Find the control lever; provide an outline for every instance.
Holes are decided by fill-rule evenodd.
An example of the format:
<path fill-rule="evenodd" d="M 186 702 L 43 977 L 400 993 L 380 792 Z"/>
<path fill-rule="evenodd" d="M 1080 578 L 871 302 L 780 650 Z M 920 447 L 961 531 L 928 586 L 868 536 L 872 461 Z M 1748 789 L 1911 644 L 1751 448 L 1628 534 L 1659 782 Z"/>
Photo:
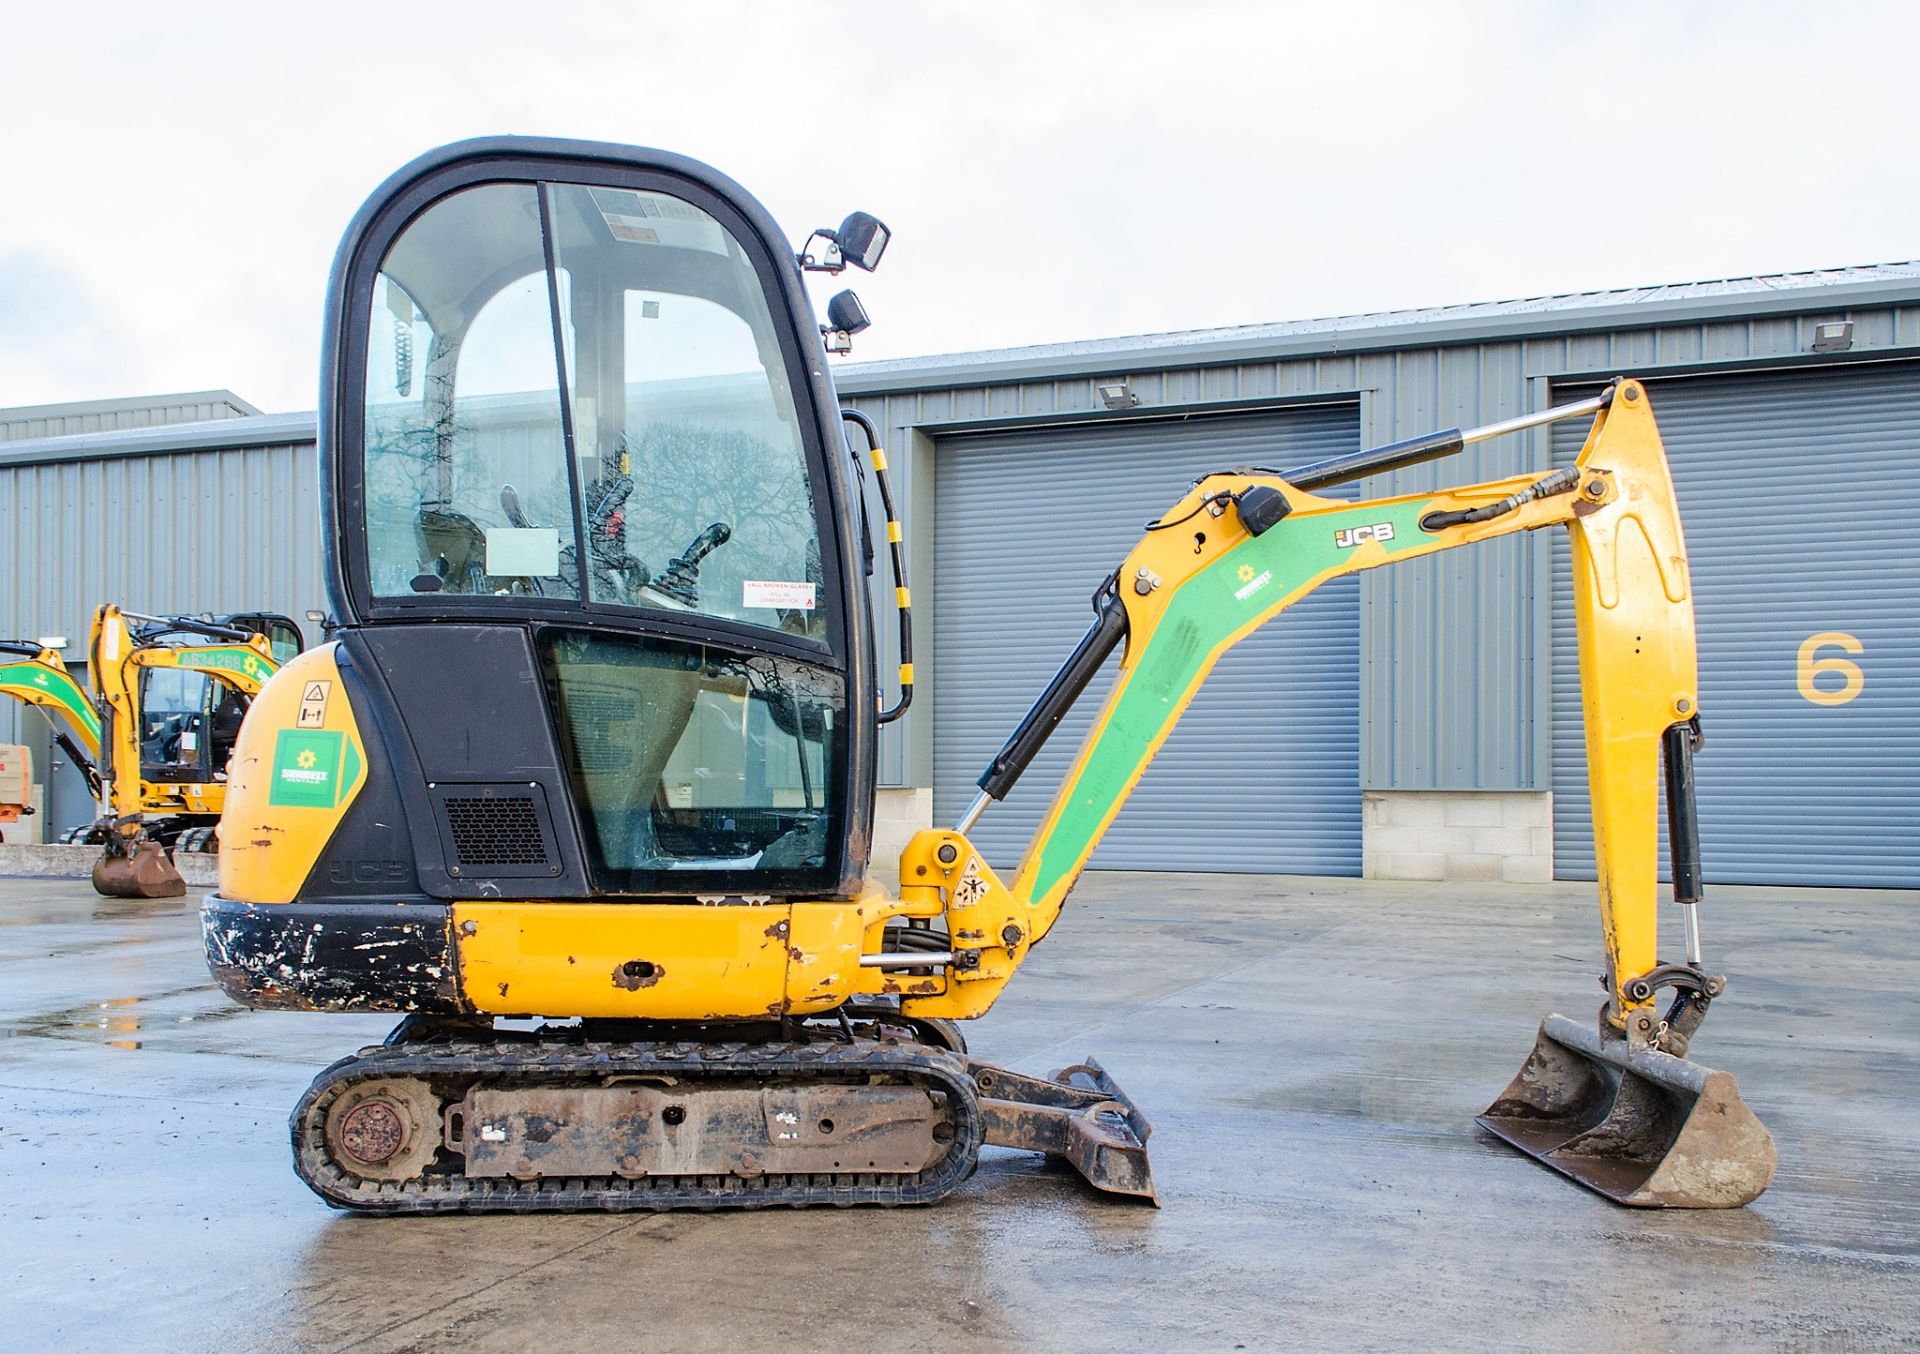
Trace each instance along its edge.
<path fill-rule="evenodd" d="M 699 562 L 731 538 L 731 526 L 724 522 L 715 522 L 696 536 L 683 553 L 670 562 L 662 574 L 653 580 L 651 586 L 661 593 L 690 607 L 698 605 Z"/>

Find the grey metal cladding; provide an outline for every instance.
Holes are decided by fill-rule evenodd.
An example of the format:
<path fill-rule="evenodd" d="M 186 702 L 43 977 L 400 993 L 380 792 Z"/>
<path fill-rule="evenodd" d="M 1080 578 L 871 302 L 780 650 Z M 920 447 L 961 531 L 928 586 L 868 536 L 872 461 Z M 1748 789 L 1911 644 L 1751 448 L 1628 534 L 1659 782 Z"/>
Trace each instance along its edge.
<path fill-rule="evenodd" d="M 1359 445 L 1357 411 L 1350 403 L 1172 422 L 1129 422 L 947 438 L 938 443 L 935 553 L 939 590 L 931 658 L 935 671 L 934 814 L 937 822 L 952 822 L 974 794 L 974 781 L 1091 621 L 1090 595 L 1139 538 L 1143 523 L 1173 504 L 1204 471 L 1251 463 L 1284 467 L 1350 451 Z M 1350 578 L 1326 586 L 1226 654 L 1126 806 L 1093 861 L 1103 867 L 1358 875 L 1361 857 L 1358 776 L 1358 588 Z M 1004 802 L 989 809 L 972 835 L 996 866 L 1011 870 L 1112 684 L 1110 662 Z"/>
<path fill-rule="evenodd" d="M 1920 514 L 1920 363 L 1906 362 L 1651 382 L 1653 407 L 1669 451 L 1685 523 L 1700 641 L 1700 704 L 1707 743 L 1696 761 L 1704 869 L 1709 882 L 1915 887 L 1920 884 L 1920 570 L 1911 539 Z M 1556 532 L 1553 654 L 1555 862 L 1561 878 L 1593 878 L 1594 866 L 1565 535 Z M 1814 656 L 1852 661 L 1864 678 L 1856 697 L 1838 705 L 1814 704 L 1799 691 L 1799 649 L 1810 638 L 1830 631 L 1853 636 L 1863 651 L 1824 647 Z M 1566 463 L 1577 453 L 1581 431 L 1568 426 L 1556 440 L 1556 459 Z M 1842 674 L 1816 679 L 1816 689 L 1842 689 Z"/>
<path fill-rule="evenodd" d="M 82 656 L 91 610 L 105 600 L 155 613 L 274 609 L 300 620 L 305 610 L 322 604 L 316 457 L 311 443 L 189 451 L 100 459 L 0 463 L 0 633 L 30 637 L 59 632 L 69 637 L 69 657 Z"/>
<path fill-rule="evenodd" d="M 1547 567 L 1534 540 L 1506 537 L 1375 570 L 1363 577 L 1362 784 L 1369 789 L 1446 790 L 1529 788 L 1545 778 L 1545 759 L 1533 734 L 1535 691 L 1533 679 L 1535 597 L 1544 595 Z M 1368 386 L 1366 438 L 1371 445 L 1454 426 L 1471 427 L 1531 411 L 1522 344 L 1413 350 L 1362 363 Z M 1546 441 L 1522 434 L 1476 445 L 1458 455 L 1369 480 L 1362 485 L 1366 498 L 1418 493 L 1515 474 L 1547 462 Z"/>
<path fill-rule="evenodd" d="M 893 391 L 1052 380 L 1070 376 L 1191 366 L 1237 366 L 1332 354 L 1505 342 L 1596 331 L 1643 333 L 1818 312 L 1831 314 L 1910 304 L 1920 291 L 1920 261 L 1902 262 L 1285 321 L 849 364 L 838 369 L 835 382 L 843 394 L 872 395 Z"/>
<path fill-rule="evenodd" d="M 0 409 L 0 442 L 35 439 L 255 416 L 261 412 L 228 390 L 217 390 L 158 396 L 99 400 Z"/>

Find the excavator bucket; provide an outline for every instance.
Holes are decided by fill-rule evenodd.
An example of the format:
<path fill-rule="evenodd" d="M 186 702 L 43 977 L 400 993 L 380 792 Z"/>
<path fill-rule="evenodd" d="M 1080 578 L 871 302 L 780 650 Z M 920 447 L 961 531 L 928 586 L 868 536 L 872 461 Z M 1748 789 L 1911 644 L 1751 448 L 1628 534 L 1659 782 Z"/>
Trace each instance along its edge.
<path fill-rule="evenodd" d="M 1596 1029 L 1554 1013 L 1543 1020 L 1534 1046 L 1520 1073 L 1477 1121 L 1493 1134 L 1537 1160 L 1617 1202 L 1634 1207 L 1729 1208 L 1746 1204 L 1767 1189 L 1776 1169 L 1773 1137 L 1741 1099 L 1733 1076 L 1665 1053 L 1631 1048 L 1623 1038 L 1604 1038 Z"/>
<path fill-rule="evenodd" d="M 92 868 L 92 881 L 97 892 L 108 897 L 137 898 L 167 898 L 184 896 L 187 886 L 158 841 L 140 840 L 125 846 L 111 842 Z"/>

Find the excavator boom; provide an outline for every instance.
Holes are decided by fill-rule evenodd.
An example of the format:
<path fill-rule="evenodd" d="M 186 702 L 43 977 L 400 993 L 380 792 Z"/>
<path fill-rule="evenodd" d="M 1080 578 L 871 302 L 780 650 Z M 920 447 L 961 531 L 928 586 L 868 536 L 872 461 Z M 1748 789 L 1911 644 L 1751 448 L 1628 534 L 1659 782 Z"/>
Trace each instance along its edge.
<path fill-rule="evenodd" d="M 40 709 L 57 731 L 63 731 L 86 756 L 82 764 L 90 767 L 101 751 L 101 721 L 84 689 L 70 674 L 58 650 L 33 641 L 0 641 L 0 693 Z"/>

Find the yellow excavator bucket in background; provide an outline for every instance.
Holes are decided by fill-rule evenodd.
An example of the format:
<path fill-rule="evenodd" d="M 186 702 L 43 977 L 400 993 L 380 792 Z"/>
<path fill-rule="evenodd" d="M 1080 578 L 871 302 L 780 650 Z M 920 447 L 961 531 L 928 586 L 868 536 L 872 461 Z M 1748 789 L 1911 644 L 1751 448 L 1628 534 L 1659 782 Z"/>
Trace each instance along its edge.
<path fill-rule="evenodd" d="M 1605 1038 L 1593 1027 L 1554 1013 L 1542 1021 L 1534 1047 L 1519 1074 L 1477 1122 L 1524 1153 L 1617 1202 L 1636 1207 L 1731 1208 L 1759 1197 L 1773 1180 L 1777 1156 L 1771 1135 L 1741 1099 L 1733 1076 L 1660 1051 L 1631 1048 L 1623 1037 Z"/>

